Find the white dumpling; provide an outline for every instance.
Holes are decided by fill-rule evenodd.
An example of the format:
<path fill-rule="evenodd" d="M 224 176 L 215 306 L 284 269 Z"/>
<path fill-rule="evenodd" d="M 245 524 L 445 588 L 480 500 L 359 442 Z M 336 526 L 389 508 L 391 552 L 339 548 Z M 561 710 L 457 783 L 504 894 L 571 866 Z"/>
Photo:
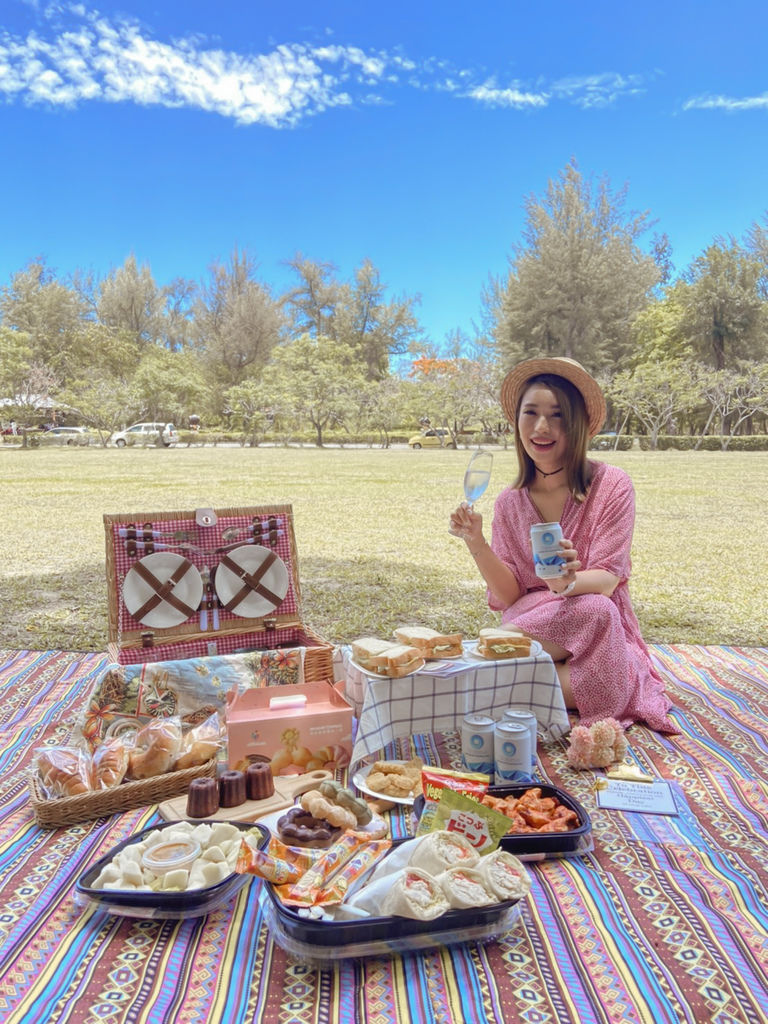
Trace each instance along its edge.
<path fill-rule="evenodd" d="M 226 857 L 224 852 L 220 846 L 216 845 L 210 845 L 202 855 L 203 859 L 210 862 L 218 863 L 226 861 Z"/>
<path fill-rule="evenodd" d="M 185 869 L 180 868 L 167 872 L 164 877 L 162 888 L 165 890 L 179 890 L 184 891 L 188 888 L 189 872 Z"/>
<path fill-rule="evenodd" d="M 212 828 L 212 833 L 210 839 L 210 845 L 220 845 L 225 842 L 239 836 L 240 830 L 232 824 L 227 822 L 217 822 Z"/>

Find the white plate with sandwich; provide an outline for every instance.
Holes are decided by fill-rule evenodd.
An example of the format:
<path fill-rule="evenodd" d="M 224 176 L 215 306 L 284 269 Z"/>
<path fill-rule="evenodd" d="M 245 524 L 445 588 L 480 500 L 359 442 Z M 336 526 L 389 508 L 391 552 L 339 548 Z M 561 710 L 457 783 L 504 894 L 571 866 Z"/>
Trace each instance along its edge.
<path fill-rule="evenodd" d="M 480 630 L 478 640 L 466 644 L 466 651 L 470 657 L 482 661 L 507 662 L 527 658 L 537 657 L 542 654 L 543 649 L 540 643 L 519 632 L 500 628 L 489 628 Z"/>
<path fill-rule="evenodd" d="M 351 664 L 360 671 L 373 678 L 399 678 L 419 672 L 425 665 L 425 659 L 417 648 L 394 641 L 387 641 L 374 637 L 363 637 L 351 643 Z"/>
<path fill-rule="evenodd" d="M 428 627 L 418 626 L 401 626 L 393 631 L 397 642 L 418 649 L 426 660 L 441 660 L 461 657 L 463 653 L 463 635 L 459 633 L 442 633 Z"/>

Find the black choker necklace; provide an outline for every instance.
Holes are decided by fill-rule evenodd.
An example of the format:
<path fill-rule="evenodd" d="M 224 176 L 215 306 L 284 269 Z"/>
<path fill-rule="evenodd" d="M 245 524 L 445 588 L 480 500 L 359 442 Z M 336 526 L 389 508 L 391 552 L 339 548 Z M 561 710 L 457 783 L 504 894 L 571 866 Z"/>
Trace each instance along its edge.
<path fill-rule="evenodd" d="M 561 467 L 557 470 L 550 472 L 544 472 L 536 467 L 538 473 L 539 473 L 544 477 L 549 477 L 557 474 L 562 471 L 563 471 L 564 467 Z"/>

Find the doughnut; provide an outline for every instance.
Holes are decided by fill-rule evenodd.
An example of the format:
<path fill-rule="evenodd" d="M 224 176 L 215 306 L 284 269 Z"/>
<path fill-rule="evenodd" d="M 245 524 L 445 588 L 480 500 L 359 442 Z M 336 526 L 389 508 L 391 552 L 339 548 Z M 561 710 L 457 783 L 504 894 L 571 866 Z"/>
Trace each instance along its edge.
<path fill-rule="evenodd" d="M 341 830 L 333 827 L 326 821 L 315 818 L 300 806 L 294 806 L 277 820 L 277 830 L 281 840 L 289 846 L 295 846 L 325 848 L 331 845 Z"/>
<path fill-rule="evenodd" d="M 339 788 L 334 801 L 341 807 L 350 811 L 354 814 L 359 825 L 367 825 L 372 819 L 372 812 L 365 800 L 357 796 L 350 790 L 346 788 Z"/>

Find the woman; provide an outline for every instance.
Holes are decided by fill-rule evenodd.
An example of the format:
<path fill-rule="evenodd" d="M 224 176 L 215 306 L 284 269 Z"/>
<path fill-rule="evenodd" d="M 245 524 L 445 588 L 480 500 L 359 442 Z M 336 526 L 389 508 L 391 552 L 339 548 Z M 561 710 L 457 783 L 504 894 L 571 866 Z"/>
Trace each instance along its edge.
<path fill-rule="evenodd" d="M 630 479 L 621 469 L 587 459 L 588 441 L 600 431 L 606 416 L 605 400 L 596 381 L 574 360 L 558 357 L 525 360 L 510 372 L 501 386 L 501 405 L 514 428 L 519 467 L 518 477 L 496 500 L 490 546 L 483 534 L 483 517 L 464 504 L 451 515 L 451 530 L 463 538 L 487 584 L 490 608 L 502 611 L 502 622 L 537 639 L 554 660 L 567 706 L 578 710 L 584 726 L 611 716 L 626 726 L 640 720 L 659 732 L 678 732 L 667 714 L 670 704 L 665 695 L 663 681 L 653 667 L 631 604 L 627 583 L 631 570 L 630 553 L 634 521 L 634 492 Z M 557 579 L 541 580 L 535 574 L 530 542 L 530 528 L 535 522 L 561 522 L 566 572 Z"/>

